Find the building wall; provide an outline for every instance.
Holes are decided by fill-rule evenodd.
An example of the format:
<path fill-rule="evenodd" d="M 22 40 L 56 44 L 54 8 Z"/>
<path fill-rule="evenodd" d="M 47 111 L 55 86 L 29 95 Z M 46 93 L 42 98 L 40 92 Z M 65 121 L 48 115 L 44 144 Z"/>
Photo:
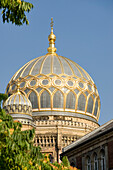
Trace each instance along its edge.
<path fill-rule="evenodd" d="M 69 160 L 71 165 L 73 165 L 79 169 L 82 170 L 87 170 L 89 164 L 90 170 L 95 170 L 95 166 L 97 165 L 97 170 L 103 170 L 102 167 L 104 167 L 104 170 L 112 170 L 113 168 L 113 132 L 109 132 L 102 136 L 96 138 L 96 137 L 92 140 L 88 142 L 84 143 L 81 145 L 75 148 L 73 148 L 68 151 L 68 150 L 61 155 L 61 157 L 66 156 L 67 156 Z"/>
<path fill-rule="evenodd" d="M 82 169 L 82 156 L 78 156 L 77 158 L 76 156 L 76 168 Z"/>
<path fill-rule="evenodd" d="M 34 121 L 36 125 L 36 135 L 35 142 L 36 146 L 41 146 L 43 154 L 44 152 L 51 154 L 55 162 L 56 161 L 60 162 L 60 155 L 62 151 L 62 148 L 66 146 L 80 138 L 89 132 L 90 132 L 99 126 L 98 125 L 98 124 L 88 120 L 88 121 L 83 119 L 70 117 L 56 116 L 44 116 L 40 117 L 33 117 Z"/>
<path fill-rule="evenodd" d="M 108 152 L 109 164 L 109 168 L 113 169 L 113 140 L 109 142 L 108 143 Z"/>
<path fill-rule="evenodd" d="M 23 124 L 21 130 L 23 131 L 33 129 L 33 126 L 29 125 Z"/>
<path fill-rule="evenodd" d="M 105 154 L 104 156 L 105 160 L 104 165 L 105 169 L 103 170 L 107 170 L 108 168 L 108 164 L 107 166 L 108 159 L 107 161 L 105 150 L 105 146 L 101 147 L 99 147 L 94 149 L 90 151 L 88 151 L 84 153 L 82 153 L 83 151 L 82 149 L 81 153 L 83 154 L 73 154 L 73 156 L 68 156 L 68 158 L 70 162 L 70 163 L 72 166 L 74 162 L 75 163 L 75 167 L 76 167 L 81 170 L 87 170 L 88 168 L 88 162 L 89 162 L 90 170 L 95 170 L 94 167 L 95 165 L 94 164 L 96 163 L 94 159 L 95 153 L 97 156 L 97 165 L 98 169 L 96 170 L 101 170 L 102 168 L 101 161 L 102 163 L 101 152 L 104 152 Z M 77 156 L 78 155 L 80 156 Z M 88 160 L 89 158 L 89 161 Z"/>

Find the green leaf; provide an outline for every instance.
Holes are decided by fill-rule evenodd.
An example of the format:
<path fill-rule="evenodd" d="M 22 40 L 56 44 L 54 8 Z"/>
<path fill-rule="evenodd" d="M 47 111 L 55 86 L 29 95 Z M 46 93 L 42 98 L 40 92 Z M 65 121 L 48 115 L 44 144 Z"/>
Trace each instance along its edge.
<path fill-rule="evenodd" d="M 25 22 L 27 26 L 29 23 L 27 19 L 27 17 L 25 20 L 26 14 L 27 13 L 33 8 L 33 4 L 30 3 L 25 1 L 17 0 L 0 0 L 0 10 L 1 8 L 3 9 L 2 13 L 3 23 L 7 22 L 11 22 L 16 24 L 14 25 L 19 25 L 19 26 L 24 24 Z"/>
<path fill-rule="evenodd" d="M 70 164 L 68 160 L 67 156 L 64 156 L 62 160 L 63 165 L 67 167 L 71 166 L 70 165 Z"/>

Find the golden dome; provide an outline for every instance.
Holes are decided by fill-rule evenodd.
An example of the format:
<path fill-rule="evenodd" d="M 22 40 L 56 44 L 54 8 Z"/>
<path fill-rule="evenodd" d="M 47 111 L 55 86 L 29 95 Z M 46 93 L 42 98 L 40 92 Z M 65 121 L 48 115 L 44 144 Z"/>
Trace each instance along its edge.
<path fill-rule="evenodd" d="M 35 58 L 27 63 L 14 74 L 7 87 L 6 93 L 11 94 L 15 93 L 16 87 L 16 83 L 19 82 L 20 84 L 20 90 L 27 95 L 30 100 L 32 104 L 33 110 L 33 115 L 35 116 L 48 115 L 46 114 L 59 115 L 76 117 L 80 117 L 94 121 L 98 121 L 100 112 L 100 100 L 98 92 L 96 86 L 93 81 L 89 74 L 81 67 L 78 64 L 67 58 L 56 54 L 55 41 L 56 37 L 53 33 L 53 26 L 50 36 L 48 37 L 50 44 L 47 54 L 43 56 Z"/>
<path fill-rule="evenodd" d="M 14 93 L 10 96 L 8 98 L 5 102 L 3 106 L 4 110 L 5 108 L 6 113 L 10 114 L 13 118 L 14 120 L 18 120 L 23 123 L 27 123 L 29 122 L 29 124 L 32 120 L 32 106 L 30 101 L 27 97 L 27 96 L 21 93 L 17 85 L 16 86 L 16 92 Z M 23 121 L 24 118 L 24 122 Z"/>

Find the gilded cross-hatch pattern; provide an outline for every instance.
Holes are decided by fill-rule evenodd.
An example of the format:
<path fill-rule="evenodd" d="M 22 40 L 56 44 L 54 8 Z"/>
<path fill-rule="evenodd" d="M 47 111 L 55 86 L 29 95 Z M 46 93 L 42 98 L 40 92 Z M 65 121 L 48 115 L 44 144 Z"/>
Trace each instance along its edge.
<path fill-rule="evenodd" d="M 39 111 L 37 112 L 44 111 L 57 111 L 70 112 L 74 112 L 87 115 L 92 117 L 97 120 L 99 119 L 100 109 L 100 100 L 98 92 L 96 87 L 92 79 L 89 75 L 84 69 L 74 62 L 67 58 L 60 56 L 56 54 L 47 54 L 47 55 L 36 58 L 27 63 L 21 68 L 15 74 L 10 81 L 7 87 L 6 91 L 9 95 L 15 92 L 16 91 L 16 87 L 17 81 L 20 85 L 20 91 L 26 94 L 32 103 L 33 111 L 34 112 Z"/>

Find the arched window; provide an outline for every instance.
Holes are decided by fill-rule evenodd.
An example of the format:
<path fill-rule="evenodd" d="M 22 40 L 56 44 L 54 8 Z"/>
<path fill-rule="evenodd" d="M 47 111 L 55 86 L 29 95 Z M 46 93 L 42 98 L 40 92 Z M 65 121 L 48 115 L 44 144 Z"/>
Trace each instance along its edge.
<path fill-rule="evenodd" d="M 73 92 L 69 92 L 66 99 L 66 108 L 73 109 L 75 109 L 75 104 L 76 100 L 75 96 Z"/>
<path fill-rule="evenodd" d="M 41 98 L 40 103 L 41 108 L 50 108 L 51 106 L 50 102 L 51 104 L 50 94 L 46 91 L 45 91 L 41 94 Z"/>
<path fill-rule="evenodd" d="M 91 160 L 89 155 L 87 158 L 87 170 L 91 170 Z"/>
<path fill-rule="evenodd" d="M 80 110 L 85 111 L 85 107 L 86 101 L 85 97 L 82 93 L 79 97 L 78 101 L 78 105 L 77 110 Z"/>
<path fill-rule="evenodd" d="M 94 153 L 94 170 L 98 170 L 98 158 L 96 153 Z"/>
<path fill-rule="evenodd" d="M 36 93 L 33 91 L 32 91 L 29 96 L 29 100 L 31 101 L 32 105 L 32 107 L 33 109 L 38 108 L 38 102 Z"/>
<path fill-rule="evenodd" d="M 94 115 L 97 116 L 98 106 L 98 100 L 96 98 L 95 106 Z"/>
<path fill-rule="evenodd" d="M 56 108 L 63 108 L 63 101 L 64 103 L 63 94 L 59 91 L 58 91 L 54 94 L 53 101 L 53 107 Z"/>
<path fill-rule="evenodd" d="M 92 113 L 93 105 L 93 100 L 91 96 L 90 96 L 88 100 L 87 112 Z"/>
<path fill-rule="evenodd" d="M 104 150 L 101 150 L 101 170 L 105 170 L 106 169 L 105 164 L 105 154 Z"/>
<path fill-rule="evenodd" d="M 51 163 L 53 163 L 54 159 L 53 155 L 51 154 L 49 154 L 50 162 Z"/>

